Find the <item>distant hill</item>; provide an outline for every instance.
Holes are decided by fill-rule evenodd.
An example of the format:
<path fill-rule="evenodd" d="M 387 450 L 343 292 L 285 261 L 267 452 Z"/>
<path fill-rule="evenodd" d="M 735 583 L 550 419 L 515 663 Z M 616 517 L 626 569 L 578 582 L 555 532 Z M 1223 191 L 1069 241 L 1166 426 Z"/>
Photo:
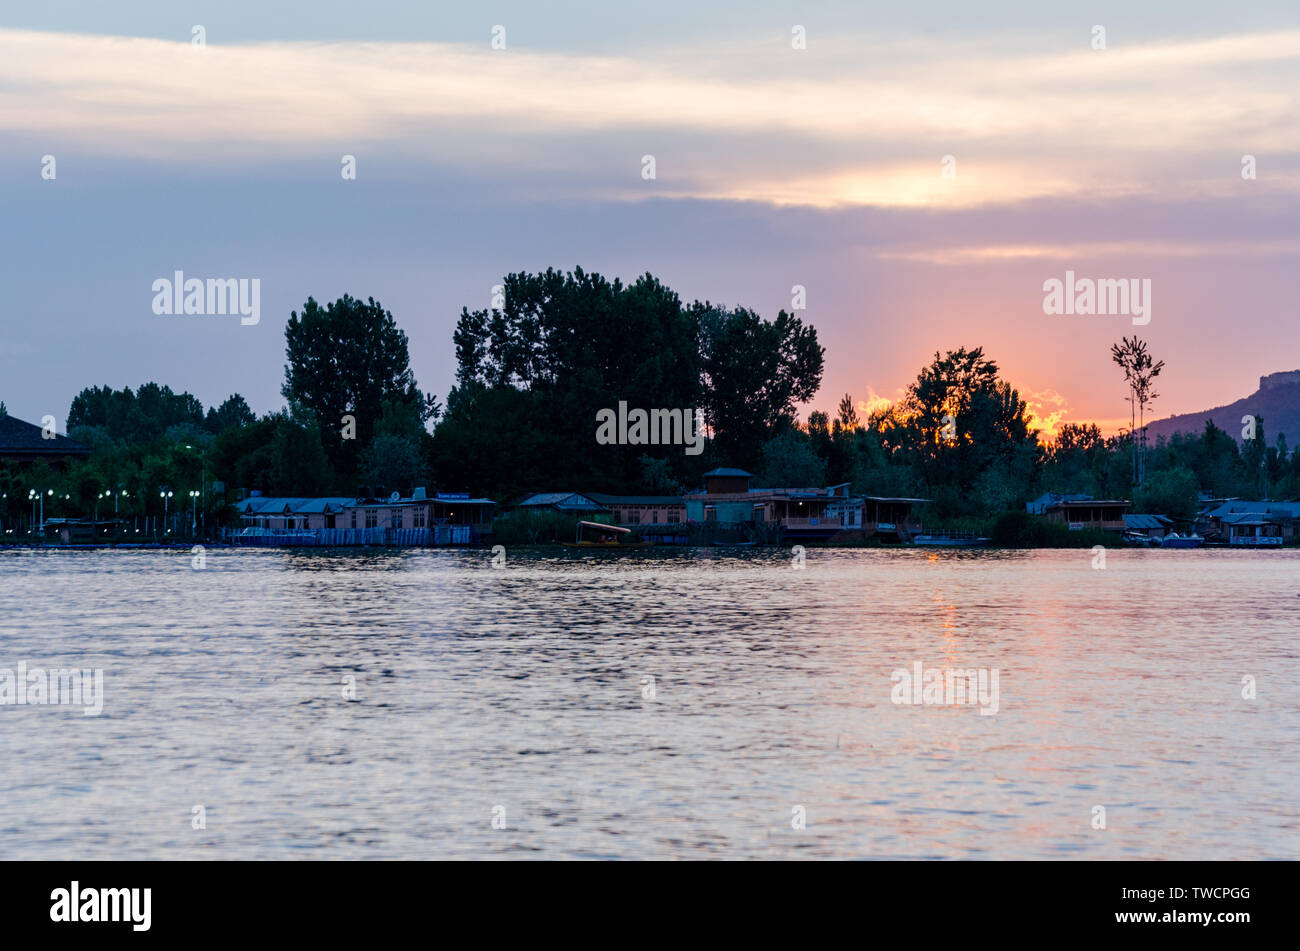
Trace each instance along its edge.
<path fill-rule="evenodd" d="M 1286 433 L 1289 446 L 1300 443 L 1300 370 L 1269 374 L 1260 378 L 1259 389 L 1251 395 L 1230 404 L 1200 412 L 1172 416 L 1148 424 L 1148 440 L 1153 443 L 1161 436 L 1167 437 L 1176 432 L 1201 433 L 1207 419 L 1241 442 L 1242 416 L 1255 415 L 1263 417 L 1264 436 L 1269 445 L 1274 444 L 1279 433 Z"/>

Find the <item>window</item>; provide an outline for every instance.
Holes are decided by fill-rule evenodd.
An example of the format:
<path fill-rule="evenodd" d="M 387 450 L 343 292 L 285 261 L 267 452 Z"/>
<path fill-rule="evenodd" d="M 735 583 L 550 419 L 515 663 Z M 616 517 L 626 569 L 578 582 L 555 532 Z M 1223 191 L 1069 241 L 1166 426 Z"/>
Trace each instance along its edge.
<path fill-rule="evenodd" d="M 365 513 L 365 528 L 374 528 L 378 526 L 378 509 L 367 509 Z"/>
<path fill-rule="evenodd" d="M 351 528 L 356 530 L 357 526 L 357 512 L 354 508 L 351 512 Z"/>
<path fill-rule="evenodd" d="M 398 509 L 393 512 L 391 519 L 391 526 L 395 529 L 403 529 L 403 510 Z"/>
<path fill-rule="evenodd" d="M 667 514 L 667 522 L 670 524 L 678 523 L 680 520 L 679 512 L 675 509 L 670 509 Z"/>
<path fill-rule="evenodd" d="M 418 528 L 424 528 L 426 525 L 426 510 L 422 507 L 414 509 L 413 518 L 413 527 Z"/>
<path fill-rule="evenodd" d="M 628 524 L 639 524 L 641 512 L 636 508 L 625 511 L 625 516 Z"/>
<path fill-rule="evenodd" d="M 709 505 L 704 507 L 705 521 L 716 521 L 717 517 L 716 506 Z"/>

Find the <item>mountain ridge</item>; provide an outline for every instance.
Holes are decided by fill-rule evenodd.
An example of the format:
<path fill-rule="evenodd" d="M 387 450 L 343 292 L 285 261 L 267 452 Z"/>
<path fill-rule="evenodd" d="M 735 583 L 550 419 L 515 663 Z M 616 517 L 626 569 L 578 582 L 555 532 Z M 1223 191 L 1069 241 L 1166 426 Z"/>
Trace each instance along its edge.
<path fill-rule="evenodd" d="M 1259 387 L 1254 393 L 1232 403 L 1202 411 L 1169 416 L 1149 423 L 1147 427 L 1148 441 L 1153 443 L 1160 438 L 1166 438 L 1177 432 L 1198 434 L 1204 430 L 1205 421 L 1210 420 L 1238 441 L 1242 441 L 1243 416 L 1254 415 L 1262 418 L 1264 436 L 1269 445 L 1275 444 L 1278 434 L 1286 434 L 1291 444 L 1300 436 L 1300 369 L 1277 372 L 1261 376 Z"/>

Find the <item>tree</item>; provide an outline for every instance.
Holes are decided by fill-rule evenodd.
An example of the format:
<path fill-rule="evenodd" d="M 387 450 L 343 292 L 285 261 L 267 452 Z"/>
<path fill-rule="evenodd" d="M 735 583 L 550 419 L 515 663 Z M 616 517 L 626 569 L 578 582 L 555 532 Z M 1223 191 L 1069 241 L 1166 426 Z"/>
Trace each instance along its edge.
<path fill-rule="evenodd" d="M 820 387 L 824 363 L 824 348 L 818 343 L 816 329 L 782 310 L 772 322 L 745 308 L 730 310 L 698 302 L 690 308 L 699 326 L 701 347 L 703 403 L 720 455 L 740 463 L 756 457 L 765 442 L 795 421 L 795 404 L 810 401 Z"/>
<path fill-rule="evenodd" d="M 208 409 L 204 425 L 210 433 L 217 435 L 229 428 L 236 428 L 251 425 L 257 418 L 241 394 L 236 393 L 231 395 L 218 407 Z"/>
<path fill-rule="evenodd" d="M 826 465 L 813 449 L 806 434 L 791 427 L 766 442 L 761 449 L 762 464 L 759 474 L 761 484 L 772 487 L 822 487 L 825 483 Z"/>
<path fill-rule="evenodd" d="M 334 482 L 334 474 L 323 449 L 320 428 L 310 410 L 291 404 L 289 410 L 277 414 L 275 433 L 271 444 L 270 475 L 272 492 L 277 495 L 310 497 L 324 494 Z"/>
<path fill-rule="evenodd" d="M 1241 459 L 1245 469 L 1245 486 L 1251 494 L 1267 495 L 1267 445 L 1264 427 L 1264 418 L 1256 414 L 1254 417 L 1255 425 L 1253 438 L 1246 441 L 1241 454 Z"/>
<path fill-rule="evenodd" d="M 1133 484 L 1141 484 L 1145 476 L 1146 453 L 1146 439 L 1145 412 L 1158 396 L 1153 387 L 1154 381 L 1164 367 L 1164 361 L 1154 362 L 1148 350 L 1147 344 L 1135 337 L 1122 337 L 1122 343 L 1111 345 L 1112 360 L 1124 371 L 1125 380 L 1129 387 L 1131 408 L 1131 430 L 1139 434 L 1133 445 Z M 1133 430 L 1132 409 L 1137 411 L 1137 429 Z"/>
<path fill-rule="evenodd" d="M 453 471 L 522 490 L 558 484 L 602 485 L 613 491 L 644 489 L 647 474 L 662 482 L 661 470 L 647 470 L 642 457 L 663 460 L 672 481 L 696 485 L 704 456 L 686 456 L 677 445 L 594 445 L 596 412 L 625 402 L 629 409 L 703 409 L 712 443 L 705 452 L 716 463 L 755 465 L 765 441 L 793 421 L 795 404 L 812 398 L 820 384 L 823 356 L 814 329 L 784 312 L 771 322 L 743 309 L 732 311 L 697 302 L 685 308 L 676 294 L 648 273 L 629 285 L 578 269 L 506 275 L 497 305 L 490 310 L 462 311 L 454 336 L 457 358 L 457 387 L 448 398 L 447 416 L 434 432 L 432 460 L 440 478 Z"/>
<path fill-rule="evenodd" d="M 67 428 L 90 426 L 102 427 L 113 439 L 132 445 L 140 445 L 151 442 L 164 435 L 170 427 L 187 424 L 199 426 L 203 423 L 203 405 L 197 398 L 187 392 L 175 393 L 167 386 L 150 382 L 142 385 L 134 392 L 128 387 L 116 392 L 109 386 L 84 388 L 72 401 L 67 418 Z"/>
<path fill-rule="evenodd" d="M 558 481 L 605 485 L 615 490 L 634 486 L 640 479 L 642 454 L 666 460 L 679 478 L 691 467 L 680 448 L 663 445 L 595 445 L 596 413 L 626 403 L 629 408 L 694 409 L 698 403 L 700 368 L 697 326 L 674 292 L 647 273 L 629 285 L 578 268 L 571 272 L 518 273 L 505 276 L 498 305 L 490 310 L 462 310 L 454 336 L 457 358 L 457 387 L 448 398 L 447 416 L 435 432 L 435 465 L 439 471 L 473 472 L 465 456 L 480 458 L 479 478 L 507 481 L 521 489 L 547 471 Z M 518 447 L 537 446 L 547 457 L 526 460 Z M 508 416 L 492 419 L 483 411 L 491 405 Z"/>
<path fill-rule="evenodd" d="M 837 415 L 837 421 L 841 427 L 851 430 L 856 429 L 860 424 L 856 406 L 850 394 L 845 393 L 838 406 Z"/>
<path fill-rule="evenodd" d="M 1026 403 L 1010 385 L 999 378 L 997 364 L 984 356 L 982 348 L 963 348 L 940 355 L 937 351 L 931 364 L 924 368 L 899 402 L 877 418 L 887 446 L 900 454 L 927 487 L 949 489 L 945 506 L 962 508 L 976 504 L 973 496 L 977 480 L 995 464 L 1001 466 L 996 494 L 988 481 L 988 497 L 1005 494 L 1003 488 L 1010 483 L 1018 484 L 1024 493 L 1032 483 L 1039 460 L 1038 442 L 1029 429 Z"/>
<path fill-rule="evenodd" d="M 285 330 L 287 363 L 282 391 L 285 398 L 311 412 L 320 431 L 327 456 L 341 473 L 355 472 L 359 447 L 369 444 L 386 401 L 402 402 L 412 407 L 423 423 L 437 412 L 436 399 L 422 395 L 411 372 L 407 336 L 397 325 L 391 313 L 370 297 L 364 303 L 347 295 L 323 308 L 310 296 L 300 313 L 293 311 Z M 344 415 L 355 417 L 355 439 L 344 439 Z"/>
<path fill-rule="evenodd" d="M 1188 468 L 1180 466 L 1157 472 L 1134 493 L 1134 504 L 1139 511 L 1152 514 L 1162 514 L 1181 519 L 1190 519 L 1196 513 L 1199 487 L 1197 476 Z"/>

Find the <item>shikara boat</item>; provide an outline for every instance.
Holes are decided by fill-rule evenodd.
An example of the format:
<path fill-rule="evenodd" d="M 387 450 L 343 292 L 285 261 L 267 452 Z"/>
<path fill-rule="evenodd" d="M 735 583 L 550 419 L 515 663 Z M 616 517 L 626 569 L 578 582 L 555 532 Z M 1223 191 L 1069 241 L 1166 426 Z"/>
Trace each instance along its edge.
<path fill-rule="evenodd" d="M 567 547 L 590 549 L 616 550 L 649 547 L 653 544 L 649 541 L 641 540 L 637 541 L 627 540 L 631 534 L 631 529 L 602 523 L 579 520 L 575 529 L 575 541 L 562 543 Z"/>

